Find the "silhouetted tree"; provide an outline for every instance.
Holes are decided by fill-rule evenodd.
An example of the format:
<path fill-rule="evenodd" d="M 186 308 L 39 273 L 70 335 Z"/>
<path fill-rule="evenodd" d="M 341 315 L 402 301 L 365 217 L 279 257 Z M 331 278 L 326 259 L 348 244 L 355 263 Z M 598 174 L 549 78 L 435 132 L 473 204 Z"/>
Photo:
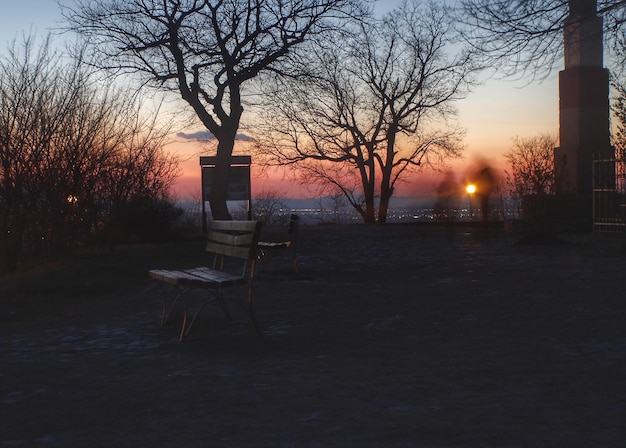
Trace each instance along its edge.
<path fill-rule="evenodd" d="M 513 147 L 505 153 L 505 157 L 511 169 L 506 171 L 507 179 L 513 194 L 522 197 L 528 195 L 546 195 L 554 193 L 555 177 L 553 150 L 557 143 L 557 136 L 549 134 L 543 134 L 527 138 L 514 137 L 513 142 Z"/>
<path fill-rule="evenodd" d="M 505 171 L 510 194 L 520 206 L 524 217 L 529 223 L 533 232 L 539 234 L 546 234 L 551 232 L 550 214 L 551 210 L 551 197 L 554 193 L 556 178 L 553 150 L 557 143 L 557 136 L 548 134 L 544 134 L 526 138 L 513 138 L 514 146 L 504 154 L 510 166 L 510 171 Z"/>
<path fill-rule="evenodd" d="M 285 201 L 285 194 L 276 190 L 270 189 L 268 190 L 263 190 L 254 197 L 252 201 L 252 209 L 254 218 L 263 221 L 266 225 L 275 224 L 277 213 L 281 210 L 286 208 Z"/>
<path fill-rule="evenodd" d="M 623 159 L 626 155 L 626 87 L 622 79 L 613 77 L 611 81 L 611 85 L 615 93 L 613 101 L 611 105 L 611 111 L 615 117 L 615 128 L 616 132 L 613 132 L 611 140 L 616 150 L 616 157 Z"/>
<path fill-rule="evenodd" d="M 563 54 L 563 34 L 564 20 L 569 16 L 569 3 L 575 3 L 575 8 L 589 8 L 596 4 L 596 0 L 532 0 L 462 0 L 458 18 L 464 25 L 464 35 L 476 48 L 483 52 L 488 66 L 497 67 L 507 74 L 521 77 L 529 73 L 539 76 L 545 76 L 561 63 Z M 598 0 L 597 5 L 598 14 L 603 17 L 606 40 L 620 57 L 619 65 L 623 66 L 626 53 L 622 52 L 624 37 L 623 32 L 626 21 L 626 3 L 622 0 Z"/>
<path fill-rule="evenodd" d="M 342 193 L 366 223 L 386 222 L 389 203 L 397 183 L 422 166 L 439 163 L 446 158 L 460 156 L 462 131 L 448 121 L 456 114 L 451 104 L 465 95 L 473 68 L 470 54 L 457 46 L 453 28 L 445 7 L 409 2 L 378 20 L 361 21 L 356 24 L 351 35 L 336 41 L 328 38 L 322 45 L 310 50 L 297 79 L 278 79 L 271 94 L 272 103 L 265 105 L 263 121 L 257 128 L 265 130 L 259 144 L 261 151 L 270 153 L 268 164 L 293 165 L 302 173 L 302 182 L 306 184 L 328 185 L 331 189 Z"/>
<path fill-rule="evenodd" d="M 244 110 L 244 87 L 265 70 L 283 74 L 282 62 L 300 45 L 308 39 L 325 36 L 340 26 L 340 20 L 347 15 L 359 14 L 358 7 L 362 2 L 354 0 L 233 0 L 212 2 L 200 0 L 78 0 L 75 8 L 65 7 L 65 14 L 74 30 L 86 36 L 98 54 L 101 67 L 137 75 L 146 83 L 158 88 L 177 92 L 191 107 L 197 117 L 218 141 L 216 166 L 209 200 L 213 218 L 229 219 L 226 201 L 230 159 Z"/>
<path fill-rule="evenodd" d="M 44 251 L 70 248 L 101 225 L 110 223 L 117 204 L 127 203 L 138 198 L 164 199 L 177 173 L 177 161 L 162 151 L 162 143 L 169 130 L 145 118 L 139 105 L 141 98 L 98 81 L 88 69 L 80 51 L 72 57 L 51 50 L 48 42 L 37 48 L 30 37 L 21 47 L 14 43 L 0 62 L 0 258 L 4 271 L 14 270 L 21 256 Z"/>
<path fill-rule="evenodd" d="M 611 84 L 615 93 L 613 101 L 611 105 L 611 110 L 615 118 L 615 131 L 611 137 L 611 142 L 615 149 L 615 186 L 617 191 L 615 203 L 620 210 L 617 214 L 622 216 L 622 220 L 626 221 L 626 212 L 625 207 L 619 205 L 626 204 L 626 85 L 624 85 L 624 79 L 613 77 Z"/>
<path fill-rule="evenodd" d="M 329 224 L 344 224 L 348 222 L 350 218 L 350 211 L 352 207 L 344 194 L 340 192 L 318 198 L 320 215 L 319 219 L 320 223 Z"/>

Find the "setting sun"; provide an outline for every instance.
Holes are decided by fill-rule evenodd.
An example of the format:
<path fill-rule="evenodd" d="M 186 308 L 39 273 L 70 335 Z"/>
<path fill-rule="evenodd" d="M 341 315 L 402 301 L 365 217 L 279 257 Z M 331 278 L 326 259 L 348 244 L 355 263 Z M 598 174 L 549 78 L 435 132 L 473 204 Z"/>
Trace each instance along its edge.
<path fill-rule="evenodd" d="M 466 188 L 466 192 L 469 194 L 474 194 L 476 191 L 476 186 L 473 184 L 468 184 Z"/>

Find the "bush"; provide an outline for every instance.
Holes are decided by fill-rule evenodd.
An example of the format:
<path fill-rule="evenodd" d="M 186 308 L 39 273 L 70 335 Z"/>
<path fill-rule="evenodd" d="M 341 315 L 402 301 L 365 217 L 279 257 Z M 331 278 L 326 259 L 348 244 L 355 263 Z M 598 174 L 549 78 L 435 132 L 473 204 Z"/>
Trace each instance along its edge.
<path fill-rule="evenodd" d="M 183 209 L 166 199 L 137 198 L 130 201 L 126 204 L 116 209 L 106 229 L 106 238 L 109 245 L 117 243 L 159 242 L 170 241 L 180 235 L 179 221 L 184 213 Z"/>

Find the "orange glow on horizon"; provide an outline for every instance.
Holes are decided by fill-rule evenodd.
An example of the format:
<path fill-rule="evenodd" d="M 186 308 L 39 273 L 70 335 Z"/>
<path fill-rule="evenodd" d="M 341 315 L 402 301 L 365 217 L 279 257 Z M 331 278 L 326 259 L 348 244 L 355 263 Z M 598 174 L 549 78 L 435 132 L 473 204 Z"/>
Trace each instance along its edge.
<path fill-rule="evenodd" d="M 253 164 L 251 176 L 253 197 L 262 192 L 274 192 L 286 198 L 299 199 L 308 199 L 318 197 L 314 186 L 308 187 L 291 178 L 287 177 L 278 169 L 263 173 Z M 425 170 L 408 177 L 403 181 L 397 184 L 394 190 L 394 197 L 419 197 L 436 196 L 438 187 L 449 173 L 430 171 Z M 195 158 L 181 165 L 184 174 L 177 179 L 171 193 L 178 198 L 199 198 L 201 190 L 201 175 L 199 161 Z M 470 164 L 467 160 L 464 164 L 457 162 L 450 172 L 458 179 L 466 178 Z"/>
<path fill-rule="evenodd" d="M 406 178 L 394 186 L 394 197 L 436 197 L 438 188 L 442 181 L 450 174 L 461 182 L 471 180 L 470 175 L 472 167 L 476 165 L 478 160 L 488 160 L 492 167 L 498 172 L 505 169 L 502 155 L 509 147 L 505 145 L 497 149 L 495 145 L 487 145 L 472 140 L 467 146 L 462 158 L 450 160 L 448 170 L 438 171 L 424 169 Z M 177 179 L 171 191 L 172 195 L 176 198 L 189 198 L 195 201 L 200 198 L 201 186 L 201 172 L 198 158 L 202 155 L 211 155 L 212 151 L 204 144 L 192 141 L 178 141 L 170 143 L 166 149 L 181 159 L 180 167 L 183 175 Z M 253 158 L 252 173 L 252 193 L 253 197 L 262 192 L 274 192 L 283 197 L 297 199 L 310 199 L 318 196 L 316 188 L 303 185 L 280 169 L 276 168 L 263 171 L 255 165 Z M 246 150 L 246 142 L 237 141 L 236 154 L 245 154 L 250 152 Z M 478 147 L 482 148 L 479 152 Z"/>

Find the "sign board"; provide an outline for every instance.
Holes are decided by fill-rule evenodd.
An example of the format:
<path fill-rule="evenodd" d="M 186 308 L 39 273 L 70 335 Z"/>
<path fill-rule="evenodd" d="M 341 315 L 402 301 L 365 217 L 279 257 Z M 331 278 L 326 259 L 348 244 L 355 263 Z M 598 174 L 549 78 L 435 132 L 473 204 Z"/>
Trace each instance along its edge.
<path fill-rule="evenodd" d="M 248 217 L 250 220 L 251 212 L 251 183 L 250 176 L 251 156 L 232 156 L 230 163 L 229 183 L 226 195 L 226 201 L 247 201 Z M 202 192 L 203 228 L 206 231 L 206 212 L 205 203 L 209 200 L 216 161 L 216 156 L 200 156 Z"/>
<path fill-rule="evenodd" d="M 250 166 L 231 166 L 230 169 L 229 183 L 226 195 L 226 201 L 245 201 L 249 200 L 250 184 Z M 205 201 L 209 199 L 213 178 L 213 171 L 214 167 L 210 167 L 202 166 L 202 187 L 203 197 Z"/>

